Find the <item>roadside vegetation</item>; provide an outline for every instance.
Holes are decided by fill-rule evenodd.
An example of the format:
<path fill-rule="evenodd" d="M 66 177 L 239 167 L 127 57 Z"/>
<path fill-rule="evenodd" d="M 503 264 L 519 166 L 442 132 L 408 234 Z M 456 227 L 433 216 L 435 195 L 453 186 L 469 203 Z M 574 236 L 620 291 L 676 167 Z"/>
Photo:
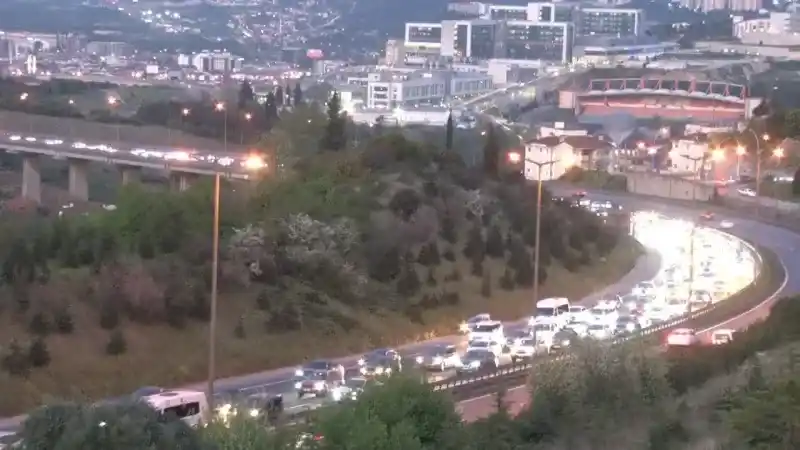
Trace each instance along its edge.
<path fill-rule="evenodd" d="M 144 406 L 133 404 L 91 407 L 77 404 L 56 404 L 39 409 L 30 416 L 22 428 L 21 437 L 29 446 L 23 448 L 71 450 L 120 448 L 141 449 L 150 448 L 264 450 L 294 448 L 344 450 L 481 450 L 489 448 L 507 450 L 615 449 L 642 450 L 678 450 L 715 448 L 736 450 L 799 448 L 800 440 L 797 434 L 800 366 L 798 362 L 800 338 L 798 297 L 779 299 L 767 320 L 738 335 L 731 345 L 662 354 L 633 344 L 613 348 L 597 344 L 579 344 L 573 358 L 556 362 L 544 362 L 534 367 L 530 380 L 530 404 L 514 417 L 505 409 L 502 391 L 497 396 L 498 411 L 485 419 L 462 424 L 447 393 L 433 392 L 420 382 L 399 375 L 365 391 L 357 400 L 318 411 L 307 423 L 272 428 L 257 420 L 239 417 L 226 425 L 218 423 L 195 432 L 181 423 L 161 418 Z M 303 433 L 324 438 L 297 447 L 298 437 Z M 96 431 L 98 422 L 104 424 L 103 432 Z"/>
<path fill-rule="evenodd" d="M 261 142 L 273 169 L 257 185 L 225 185 L 222 200 L 218 362 L 222 377 L 296 364 L 304 357 L 334 356 L 453 333 L 458 323 L 471 314 L 488 311 L 499 318 L 519 318 L 532 308 L 535 189 L 504 172 L 502 146 L 490 129 L 478 165 L 468 166 L 455 150 L 412 140 L 381 127 L 357 144 L 352 141 L 334 95 L 319 127 L 277 146 L 270 133 Z M 0 232 L 0 342 L 3 360 L 0 390 L 0 414 L 21 413 L 50 398 L 93 399 L 130 392 L 144 385 L 176 386 L 203 379 L 211 273 L 212 187 L 207 181 L 185 192 L 155 192 L 134 186 L 122 189 L 113 211 L 71 217 L 42 214 L 31 217 L 8 215 Z M 540 296 L 557 295 L 579 298 L 618 279 L 631 268 L 641 251 L 621 229 L 582 209 L 548 200 L 542 206 Z"/>

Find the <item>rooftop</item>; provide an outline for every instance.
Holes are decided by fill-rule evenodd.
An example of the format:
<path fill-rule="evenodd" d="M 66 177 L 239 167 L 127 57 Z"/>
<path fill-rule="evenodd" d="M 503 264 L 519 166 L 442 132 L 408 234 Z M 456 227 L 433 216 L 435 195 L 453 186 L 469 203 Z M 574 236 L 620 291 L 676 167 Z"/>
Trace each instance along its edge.
<path fill-rule="evenodd" d="M 542 138 L 528 141 L 527 144 L 537 144 L 552 147 L 564 143 L 578 150 L 594 150 L 605 149 L 611 147 L 611 143 L 597 137 L 591 136 L 550 136 Z"/>

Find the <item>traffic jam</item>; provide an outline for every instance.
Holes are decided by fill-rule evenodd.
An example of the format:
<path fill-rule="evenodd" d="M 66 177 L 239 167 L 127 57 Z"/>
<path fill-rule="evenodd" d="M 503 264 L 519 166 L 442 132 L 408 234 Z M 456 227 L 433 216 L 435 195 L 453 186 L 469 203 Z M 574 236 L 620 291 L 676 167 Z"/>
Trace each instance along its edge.
<path fill-rule="evenodd" d="M 314 408 L 330 402 L 342 402 L 356 399 L 365 389 L 391 374 L 412 369 L 435 381 L 465 374 L 476 373 L 530 360 L 538 355 L 559 354 L 568 351 L 570 346 L 581 340 L 609 341 L 619 337 L 636 335 L 646 329 L 710 306 L 741 290 L 753 280 L 758 270 L 754 255 L 743 242 L 719 230 L 732 227 L 731 223 L 717 223 L 709 212 L 690 219 L 669 218 L 654 212 L 640 211 L 629 214 L 629 230 L 644 247 L 660 254 L 660 270 L 654 278 L 638 283 L 630 291 L 605 296 L 591 305 L 574 303 L 567 298 L 547 298 L 538 301 L 532 314 L 520 324 L 508 325 L 483 312 L 465 320 L 459 326 L 460 340 L 424 344 L 411 353 L 384 348 L 369 352 L 358 358 L 357 367 L 346 367 L 333 361 L 311 361 L 296 369 L 292 392 L 276 394 L 285 409 Z M 734 330 L 715 330 L 704 343 L 694 329 L 681 328 L 673 330 L 663 337 L 665 345 L 685 347 L 710 344 L 724 344 L 734 339 Z M 608 202 L 594 202 L 581 195 L 571 199 L 575 207 L 585 208 L 602 217 L 609 217 L 623 208 Z"/>

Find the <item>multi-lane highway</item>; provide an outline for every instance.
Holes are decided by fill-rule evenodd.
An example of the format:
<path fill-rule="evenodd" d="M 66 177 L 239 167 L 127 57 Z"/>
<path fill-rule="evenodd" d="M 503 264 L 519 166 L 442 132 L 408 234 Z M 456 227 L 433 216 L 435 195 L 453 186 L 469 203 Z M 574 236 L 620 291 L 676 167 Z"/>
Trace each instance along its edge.
<path fill-rule="evenodd" d="M 800 259 L 795 254 L 800 248 L 800 235 L 779 227 L 728 215 L 720 215 L 717 219 L 734 221 L 733 229 L 725 231 L 761 245 L 776 253 L 784 266 L 787 276 L 779 292 L 767 299 L 756 308 L 702 331 L 706 335 L 719 327 L 741 329 L 756 321 L 761 320 L 769 314 L 769 309 L 774 301 L 782 296 L 800 294 Z M 599 199 L 614 201 L 632 208 L 649 208 L 674 217 L 695 217 L 699 210 L 657 204 L 653 202 L 626 196 L 597 194 L 593 196 Z M 475 420 L 490 415 L 495 409 L 495 399 L 493 395 L 486 395 L 463 401 L 457 407 L 465 420 Z M 521 386 L 507 391 L 506 401 L 512 414 L 519 411 L 527 404 L 529 398 L 527 386 Z M 569 194 L 565 191 L 560 193 Z"/>

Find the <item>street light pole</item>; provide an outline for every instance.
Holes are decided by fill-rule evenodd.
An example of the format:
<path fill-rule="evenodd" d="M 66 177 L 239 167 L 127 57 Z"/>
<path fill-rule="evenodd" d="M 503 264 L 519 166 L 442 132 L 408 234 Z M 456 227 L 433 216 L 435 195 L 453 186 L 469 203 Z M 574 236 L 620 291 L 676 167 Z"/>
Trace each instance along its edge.
<path fill-rule="evenodd" d="M 214 177 L 213 215 L 212 260 L 211 288 L 210 309 L 208 355 L 207 402 L 209 406 L 209 411 L 214 412 L 214 389 L 216 358 L 216 339 L 217 317 L 218 282 L 219 248 L 219 243 L 221 184 L 221 176 L 218 171 Z"/>
<path fill-rule="evenodd" d="M 534 301 L 539 301 L 539 296 L 538 294 L 539 286 L 540 242 L 541 222 L 542 198 L 543 192 L 542 171 L 545 166 L 549 166 L 552 171 L 552 166 L 559 160 L 552 160 L 543 162 L 539 162 L 526 158 L 524 162 L 533 164 L 537 166 L 537 195 L 536 212 L 535 235 L 534 263 L 533 294 Z"/>

